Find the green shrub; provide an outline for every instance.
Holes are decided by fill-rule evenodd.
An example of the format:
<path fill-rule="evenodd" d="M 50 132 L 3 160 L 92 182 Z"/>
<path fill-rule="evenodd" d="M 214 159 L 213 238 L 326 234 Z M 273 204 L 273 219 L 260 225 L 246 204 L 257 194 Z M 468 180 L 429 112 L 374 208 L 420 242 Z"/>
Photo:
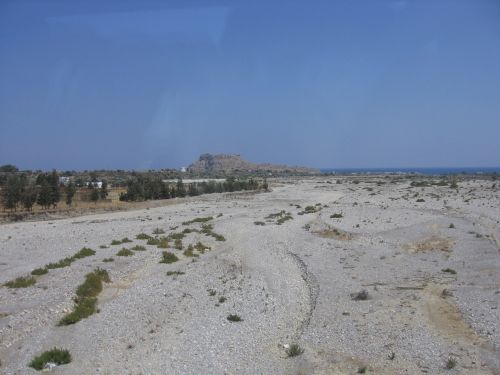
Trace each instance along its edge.
<path fill-rule="evenodd" d="M 156 235 L 163 234 L 166 232 L 162 229 L 158 228 L 156 228 L 152 233 Z"/>
<path fill-rule="evenodd" d="M 209 217 L 204 217 L 192 219 L 193 220 L 183 222 L 182 225 L 189 225 L 195 223 L 203 223 L 211 220 L 214 218 L 211 216 Z"/>
<path fill-rule="evenodd" d="M 182 241 L 181 239 L 175 239 L 174 244 L 174 248 L 180 250 L 182 250 L 183 246 Z"/>
<path fill-rule="evenodd" d="M 228 299 L 226 297 L 222 296 L 219 298 L 219 303 L 223 303 Z"/>
<path fill-rule="evenodd" d="M 37 268 L 33 270 L 32 269 L 31 275 L 43 275 L 48 273 L 48 269 L 45 267 L 43 268 Z"/>
<path fill-rule="evenodd" d="M 231 322 L 238 322 L 242 321 L 242 319 L 239 315 L 235 314 L 231 314 L 227 316 L 227 320 Z"/>
<path fill-rule="evenodd" d="M 89 248 L 84 247 L 73 256 L 73 260 L 80 259 L 90 256 L 95 255 L 96 252 L 93 250 Z"/>
<path fill-rule="evenodd" d="M 259 221 L 255 221 L 254 224 L 260 226 L 265 226 L 265 222 Z"/>
<path fill-rule="evenodd" d="M 179 260 L 179 259 L 176 255 L 172 253 L 167 251 L 163 251 L 162 254 L 162 258 L 160 262 L 160 263 L 164 263 L 168 264 L 173 263 Z"/>
<path fill-rule="evenodd" d="M 289 346 L 286 352 L 287 352 L 288 357 L 294 357 L 299 355 L 303 353 L 304 351 L 299 345 L 294 343 Z"/>
<path fill-rule="evenodd" d="M 74 324 L 81 320 L 93 315 L 96 311 L 97 302 L 97 298 L 93 297 L 94 298 L 85 298 L 81 300 L 76 303 L 72 312 L 66 315 L 59 321 L 58 325 L 61 326 Z"/>
<path fill-rule="evenodd" d="M 126 237 L 122 239 L 121 242 L 122 243 L 128 243 L 132 242 L 131 240 Z"/>
<path fill-rule="evenodd" d="M 335 213 L 331 215 L 330 218 L 343 218 L 343 214 L 341 213 Z"/>
<path fill-rule="evenodd" d="M 452 369 L 456 367 L 457 361 L 453 358 L 449 357 L 446 363 L 446 369 Z"/>
<path fill-rule="evenodd" d="M 94 297 L 98 295 L 102 290 L 102 280 L 99 274 L 95 272 L 93 272 L 86 275 L 84 283 L 80 284 L 76 290 L 76 294 L 80 299 L 90 297 Z"/>
<path fill-rule="evenodd" d="M 115 254 L 118 256 L 132 256 L 134 253 L 130 250 L 126 248 L 122 248 L 118 253 Z"/>
<path fill-rule="evenodd" d="M 194 253 L 194 249 L 192 245 L 190 244 L 187 248 L 183 253 L 186 257 L 198 257 L 199 255 Z"/>
<path fill-rule="evenodd" d="M 150 245 L 157 245 L 161 242 L 160 241 L 157 237 L 151 237 L 147 240 L 147 244 Z"/>
<path fill-rule="evenodd" d="M 133 247 L 132 246 L 131 250 L 138 251 L 145 251 L 146 249 L 147 248 L 141 245 L 137 245 Z"/>
<path fill-rule="evenodd" d="M 120 245 L 122 242 L 119 240 L 112 240 L 111 245 Z"/>
<path fill-rule="evenodd" d="M 98 267 L 94 271 L 95 274 L 99 276 L 102 281 L 108 283 L 111 281 L 110 277 L 107 271 L 108 270 L 102 269 Z"/>
<path fill-rule="evenodd" d="M 54 347 L 52 350 L 46 351 L 39 356 L 35 357 L 29 364 L 29 367 L 33 368 L 37 370 L 42 370 L 47 363 L 51 362 L 60 365 L 66 364 L 70 363 L 72 359 L 70 354 L 68 350 L 65 350 Z"/>
<path fill-rule="evenodd" d="M 278 219 L 276 222 L 277 225 L 281 225 L 285 222 L 289 220 L 292 220 L 293 218 L 290 214 L 286 214 L 286 215 Z"/>
<path fill-rule="evenodd" d="M 185 234 L 181 232 L 182 233 L 171 233 L 168 237 L 168 238 L 173 240 L 182 239 L 185 237 Z"/>
<path fill-rule="evenodd" d="M 103 269 L 97 268 L 96 270 L 86 275 L 84 283 L 79 285 L 76 291 L 75 305 L 73 311 L 65 316 L 59 321 L 59 325 L 67 325 L 74 324 L 80 320 L 88 317 L 96 312 L 97 299 L 97 295 L 101 292 L 103 287 L 102 282 L 110 282 L 110 278 L 108 272 Z"/>
<path fill-rule="evenodd" d="M 209 234 L 213 229 L 213 225 L 211 224 L 205 223 L 207 224 L 202 224 L 202 230 L 201 228 L 202 233 Z"/>
<path fill-rule="evenodd" d="M 168 276 L 173 276 L 184 275 L 185 273 L 181 271 L 169 271 L 165 274 Z"/>
<path fill-rule="evenodd" d="M 99 248 L 104 249 L 109 248 L 109 246 L 105 245 L 100 245 Z"/>
<path fill-rule="evenodd" d="M 355 293 L 351 294 L 351 298 L 356 301 L 364 301 L 369 299 L 369 295 L 367 291 L 366 290 L 362 290 L 362 291 Z"/>
<path fill-rule="evenodd" d="M 152 237 L 150 236 L 149 235 L 144 233 L 141 233 L 136 236 L 136 239 L 141 240 L 148 240 Z"/>
<path fill-rule="evenodd" d="M 454 269 L 448 268 L 444 268 L 446 269 L 442 269 L 442 272 L 444 272 L 452 274 L 457 274 L 457 273 Z"/>
<path fill-rule="evenodd" d="M 74 259 L 71 257 L 67 257 L 55 263 L 50 263 L 45 266 L 48 269 L 53 269 L 62 268 L 70 266 Z"/>
<path fill-rule="evenodd" d="M 104 257 L 103 262 L 113 262 L 114 260 L 114 258 L 110 257 L 109 258 L 105 258 Z"/>
<path fill-rule="evenodd" d="M 303 211 L 301 211 L 297 214 L 300 215 L 309 214 L 317 212 L 321 210 L 321 208 L 320 206 L 314 207 L 316 206 L 306 206 Z"/>
<path fill-rule="evenodd" d="M 36 279 L 34 277 L 30 276 L 25 276 L 27 277 L 19 277 L 14 280 L 5 283 L 5 286 L 9 288 L 25 288 L 35 284 L 36 283 Z"/>
<path fill-rule="evenodd" d="M 216 241 L 224 241 L 226 240 L 224 236 L 219 234 L 213 233 L 212 232 L 212 237 L 214 237 Z"/>
<path fill-rule="evenodd" d="M 85 258 L 86 257 L 95 255 L 96 253 L 95 251 L 89 248 L 84 247 L 72 256 L 71 257 L 67 257 L 58 261 L 58 262 L 46 264 L 45 268 L 50 269 L 54 269 L 67 267 L 71 265 L 71 263 L 79 259 Z M 102 244 L 101 247 L 103 246 Z"/>
<path fill-rule="evenodd" d="M 204 243 L 198 242 L 197 242 L 195 246 L 195 249 L 202 254 L 207 250 L 208 250 L 212 249 L 208 246 L 203 244 Z"/>
<path fill-rule="evenodd" d="M 265 219 L 272 219 L 270 220 L 277 218 L 278 218 L 284 215 L 285 213 L 285 212 L 283 209 L 282 211 L 275 213 L 270 214 L 265 217 Z"/>

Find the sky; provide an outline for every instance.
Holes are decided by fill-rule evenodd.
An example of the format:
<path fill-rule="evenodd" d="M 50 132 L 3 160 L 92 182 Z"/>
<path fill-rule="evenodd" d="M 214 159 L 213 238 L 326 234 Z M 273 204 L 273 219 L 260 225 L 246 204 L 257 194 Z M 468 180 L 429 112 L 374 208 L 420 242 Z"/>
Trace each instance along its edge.
<path fill-rule="evenodd" d="M 204 153 L 239 153 L 246 160 L 327 168 L 403 167 L 500 167 L 500 0 L 302 0 L 193 1 L 189 0 L 141 1 L 47 1 L 0 0 L 0 164 L 12 163 L 23 169 L 126 169 L 175 168 L 188 165 Z"/>

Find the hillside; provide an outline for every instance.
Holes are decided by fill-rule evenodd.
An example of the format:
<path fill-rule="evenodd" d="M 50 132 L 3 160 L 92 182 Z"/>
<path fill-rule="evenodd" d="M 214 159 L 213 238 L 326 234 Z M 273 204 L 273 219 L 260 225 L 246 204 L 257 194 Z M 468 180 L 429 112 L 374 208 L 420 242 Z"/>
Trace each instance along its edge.
<path fill-rule="evenodd" d="M 235 174 L 256 173 L 260 174 L 267 173 L 282 175 L 280 174 L 290 174 L 311 175 L 321 173 L 318 169 L 302 167 L 270 164 L 260 164 L 249 162 L 241 158 L 241 156 L 237 154 L 219 154 L 215 155 L 206 153 L 200 156 L 198 161 L 195 162 L 188 167 L 188 172 L 194 174 Z"/>

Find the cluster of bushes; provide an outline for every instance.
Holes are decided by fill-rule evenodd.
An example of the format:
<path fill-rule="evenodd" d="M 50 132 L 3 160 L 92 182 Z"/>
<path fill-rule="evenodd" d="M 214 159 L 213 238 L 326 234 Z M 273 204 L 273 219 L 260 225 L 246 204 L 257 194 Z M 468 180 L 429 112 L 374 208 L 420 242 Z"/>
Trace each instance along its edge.
<path fill-rule="evenodd" d="M 103 282 L 110 283 L 110 278 L 108 272 L 103 269 L 98 268 L 85 276 L 85 281 L 78 286 L 74 300 L 75 304 L 72 312 L 66 315 L 60 320 L 59 325 L 69 325 L 74 324 L 83 319 L 88 317 L 97 311 L 97 295 L 103 290 Z"/>
<path fill-rule="evenodd" d="M 231 177 L 222 182 L 210 181 L 205 181 L 197 183 L 192 183 L 186 184 L 180 179 L 175 183 L 164 182 L 163 180 L 139 176 L 127 182 L 127 192 L 120 195 L 120 201 L 139 201 L 148 200 L 167 199 L 179 197 L 194 196 L 204 194 L 228 192 L 263 189 L 267 189 L 267 182 L 265 181 L 261 184 L 251 178 L 247 180 L 241 180 Z"/>
<path fill-rule="evenodd" d="M 73 255 L 74 256 L 64 258 L 54 263 L 50 263 L 46 264 L 43 268 L 38 268 L 34 269 L 31 273 L 33 275 L 42 275 L 48 273 L 48 270 L 62 268 L 70 266 L 76 260 L 95 255 L 95 251 L 87 247 L 83 247 L 83 248 Z"/>
<path fill-rule="evenodd" d="M 448 186 L 455 189 L 459 187 L 456 180 L 451 180 L 443 178 L 442 179 L 438 181 L 431 180 L 425 179 L 427 180 L 422 180 L 412 181 L 409 186 L 416 187 L 420 187 L 441 186 Z"/>

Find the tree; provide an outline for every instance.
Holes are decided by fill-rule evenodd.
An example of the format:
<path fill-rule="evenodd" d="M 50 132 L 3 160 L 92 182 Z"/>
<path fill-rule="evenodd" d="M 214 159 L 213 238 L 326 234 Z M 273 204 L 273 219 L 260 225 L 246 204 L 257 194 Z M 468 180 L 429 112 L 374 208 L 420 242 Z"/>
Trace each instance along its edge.
<path fill-rule="evenodd" d="M 21 200 L 22 203 L 25 209 L 31 211 L 34 204 L 36 203 L 38 194 L 36 186 L 35 186 L 31 184 L 27 186 L 26 186 L 22 193 Z"/>
<path fill-rule="evenodd" d="M 50 198 L 50 204 L 52 204 L 54 208 L 56 208 L 61 196 L 60 191 L 59 177 L 56 171 L 54 169 L 48 179 L 49 181 L 51 191 Z"/>
<path fill-rule="evenodd" d="M 38 196 L 37 203 L 45 209 L 49 207 L 52 203 L 51 193 L 52 193 L 51 187 L 46 179 L 41 184 L 40 190 Z"/>
<path fill-rule="evenodd" d="M 73 205 L 72 204 L 73 198 L 76 192 L 76 189 L 74 184 L 70 181 L 66 189 L 66 204 L 69 206 Z"/>
<path fill-rule="evenodd" d="M 91 191 L 90 196 L 91 201 L 93 201 L 96 205 L 98 198 L 99 200 L 99 193 L 97 189 L 93 188 Z"/>
<path fill-rule="evenodd" d="M 144 187 L 142 181 L 139 181 L 139 179 L 132 179 L 127 181 L 127 193 L 122 195 L 122 200 L 131 201 L 136 201 L 144 199 L 145 194 L 144 193 Z"/>
<path fill-rule="evenodd" d="M 160 195 L 160 199 L 168 199 L 170 198 L 170 194 L 169 187 L 167 183 L 162 182 L 161 185 Z"/>
<path fill-rule="evenodd" d="M 188 189 L 188 195 L 191 196 L 195 196 L 199 195 L 199 192 L 196 183 L 193 182 L 189 184 Z"/>
<path fill-rule="evenodd" d="M 170 189 L 170 197 L 172 198 L 176 198 L 177 194 L 175 186 L 172 186 Z"/>
<path fill-rule="evenodd" d="M 4 208 L 12 210 L 16 210 L 19 202 L 21 198 L 22 187 L 22 183 L 20 178 L 16 175 L 11 175 L 7 180 L 6 186 L 4 188 L 2 192 L 2 201 Z"/>
<path fill-rule="evenodd" d="M 37 185 L 41 186 L 43 182 L 47 180 L 47 175 L 43 173 L 41 173 L 37 175 L 36 181 L 36 185 Z"/>
<path fill-rule="evenodd" d="M 105 200 L 108 194 L 107 186 L 107 182 L 108 181 L 104 180 L 102 182 L 101 188 L 99 192 L 100 198 Z"/>
<path fill-rule="evenodd" d="M 18 172 L 18 168 L 14 165 L 10 164 L 8 164 L 0 166 L 0 172 L 9 172 L 13 173 L 14 172 Z"/>
<path fill-rule="evenodd" d="M 268 185 L 267 180 L 265 177 L 263 181 L 262 188 L 266 191 L 268 191 Z"/>
<path fill-rule="evenodd" d="M 182 179 L 178 179 L 176 189 L 176 196 L 181 197 L 185 197 L 186 195 L 186 191 L 183 181 L 182 183 Z"/>
<path fill-rule="evenodd" d="M 224 190 L 229 192 L 233 192 L 235 189 L 234 190 L 235 184 L 235 178 L 231 176 L 232 177 L 227 177 L 225 182 L 224 183 Z"/>

